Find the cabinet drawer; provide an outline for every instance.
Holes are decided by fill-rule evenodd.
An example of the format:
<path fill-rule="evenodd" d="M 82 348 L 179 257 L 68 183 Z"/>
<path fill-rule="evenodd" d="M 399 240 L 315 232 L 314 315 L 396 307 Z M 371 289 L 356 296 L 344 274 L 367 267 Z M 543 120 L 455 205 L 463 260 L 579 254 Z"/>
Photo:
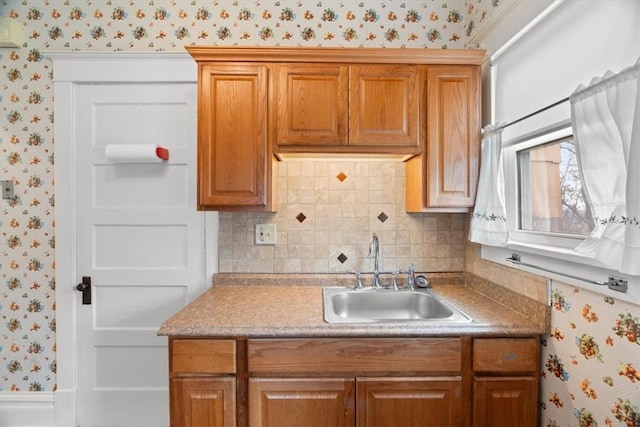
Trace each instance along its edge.
<path fill-rule="evenodd" d="M 236 371 L 236 348 L 234 340 L 209 340 L 187 339 L 171 339 L 170 346 L 171 355 L 170 359 L 171 363 L 170 370 L 172 374 L 234 374 Z"/>
<path fill-rule="evenodd" d="M 462 366 L 462 342 L 460 338 L 399 339 L 373 339 L 369 338 L 355 339 L 268 339 L 248 340 L 248 367 L 251 375 L 263 375 L 276 374 L 280 376 L 313 375 L 313 374 L 359 375 L 375 374 L 379 375 L 440 373 L 447 374 L 460 373 Z"/>
<path fill-rule="evenodd" d="M 474 339 L 473 352 L 473 365 L 475 373 L 482 372 L 535 372 L 538 370 L 539 350 L 539 340 L 535 338 L 481 338 Z"/>

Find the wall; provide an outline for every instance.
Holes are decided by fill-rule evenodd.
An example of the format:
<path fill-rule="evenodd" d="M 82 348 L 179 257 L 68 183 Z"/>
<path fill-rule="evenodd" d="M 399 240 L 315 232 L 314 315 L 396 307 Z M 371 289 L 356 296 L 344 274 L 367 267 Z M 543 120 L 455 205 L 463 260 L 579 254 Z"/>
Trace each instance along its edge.
<path fill-rule="evenodd" d="M 542 424 L 546 426 L 640 426 L 640 353 L 636 336 L 640 331 L 640 308 L 636 305 L 554 281 L 552 285 L 552 304 L 551 335 L 543 338 L 542 371 Z M 640 3 L 627 1 L 566 1 L 535 30 L 503 54 L 497 61 L 498 82 L 496 104 L 496 122 L 508 122 L 567 96 L 581 83 L 587 84 L 593 77 L 602 75 L 608 69 L 615 71 L 632 64 L 640 54 Z M 467 251 L 466 270 L 510 288 L 519 288 L 533 297 L 543 278 L 480 259 L 477 245 L 469 244 Z M 568 106 L 564 105 L 504 131 L 505 140 L 569 117 Z M 500 37 L 500 27 L 495 27 L 495 37 Z"/>
<path fill-rule="evenodd" d="M 0 0 L 0 14 L 25 26 L 25 41 L 21 47 L 0 49 L 0 109 L 2 117 L 0 132 L 0 179 L 12 179 L 16 186 L 16 199 L 1 202 L 0 233 L 0 391 L 51 391 L 56 389 L 55 252 L 55 207 L 52 75 L 51 61 L 46 58 L 47 51 L 183 51 L 183 46 L 189 44 L 437 48 L 462 48 L 469 28 L 463 19 L 468 10 L 481 14 L 492 4 L 459 0 L 428 2 L 421 1 L 305 2 L 287 0 L 259 3 L 252 1 L 218 2 L 196 0 L 190 2 L 133 0 L 45 2 L 37 0 Z M 462 268 L 462 251 L 452 245 L 460 245 L 462 221 L 459 217 L 421 215 L 410 217 L 398 210 L 400 194 L 376 193 L 381 177 L 362 175 L 364 167 L 354 164 L 344 173 L 369 185 L 368 202 L 379 201 L 391 221 L 378 224 L 367 215 L 365 223 L 341 234 L 340 246 L 327 246 L 315 253 L 316 246 L 335 245 L 336 233 L 364 212 L 346 212 L 354 190 L 337 190 L 334 195 L 343 194 L 324 217 L 318 213 L 320 204 L 315 193 L 313 203 L 291 199 L 291 184 L 287 190 L 287 209 L 277 215 L 304 210 L 318 224 L 321 218 L 330 223 L 320 244 L 305 232 L 311 222 L 298 226 L 288 217 L 275 218 L 281 230 L 297 229 L 287 238 L 288 246 L 277 246 L 269 262 L 269 249 L 260 248 L 260 269 L 278 271 L 300 269 L 306 271 L 334 271 L 345 267 L 334 262 L 335 250 L 345 251 L 349 262 L 362 259 L 370 229 L 381 229 L 386 267 L 405 264 L 414 256 L 426 267 L 441 270 Z M 225 270 L 259 268 L 250 245 L 234 244 L 237 262 L 230 261 L 228 240 L 241 236 L 248 240 L 247 227 L 258 218 L 239 215 L 222 217 L 224 241 L 221 265 Z M 279 264 L 278 257 L 304 248 L 295 244 L 296 240 L 303 244 L 313 241 L 314 254 L 297 257 L 294 265 Z M 384 166 L 383 170 L 394 170 L 384 179 L 399 185 L 402 173 L 397 167 Z M 314 166 L 314 178 L 324 177 L 326 164 Z M 427 244 L 421 257 L 414 253 L 420 245 L 417 235 Z M 284 168 L 293 183 L 296 164 Z M 337 185 L 328 174 L 327 185 Z M 344 186 L 352 185 L 349 177 Z"/>
<path fill-rule="evenodd" d="M 279 1 L 279 5 L 260 6 L 255 2 L 170 2 L 170 1 L 113 0 L 109 3 L 0 0 L 0 14 L 25 25 L 25 44 L 19 48 L 0 49 L 0 179 L 14 179 L 18 197 L 10 202 L 0 201 L 0 391 L 55 390 L 55 190 L 53 178 L 52 106 L 51 64 L 44 56 L 47 50 L 182 51 L 183 44 L 460 48 L 489 19 L 498 3 L 479 0 L 439 2 L 406 1 L 404 2 L 365 1 L 360 3 Z M 638 379 L 627 367 L 640 367 L 638 347 L 626 335 L 619 336 L 616 321 L 639 308 L 613 300 L 613 303 L 567 285 L 554 284 L 553 335 L 547 338 L 542 367 L 545 425 L 625 425 L 616 418 L 618 405 L 639 407 Z M 347 267 L 352 260 L 364 263 L 364 253 L 369 230 L 386 226 L 377 224 L 368 211 L 359 213 L 362 229 L 344 231 L 341 245 L 327 247 L 322 256 L 300 256 L 293 267 L 279 264 L 277 253 L 296 251 L 296 239 L 303 245 L 315 238 L 302 229 L 285 245 L 251 254 L 251 222 L 274 219 L 282 232 L 296 226 L 287 215 L 289 208 L 273 217 L 222 214 L 220 238 L 222 251 L 229 251 L 228 238 L 239 237 L 235 255 L 221 254 L 221 269 L 335 269 Z M 434 231 L 455 242 L 460 232 L 457 216 L 431 215 L 404 217 L 402 211 L 394 211 L 396 230 L 381 230 L 386 267 L 393 263 L 404 267 L 404 224 L 431 243 Z M 545 279 L 480 260 L 476 245 L 468 245 L 466 266 L 468 270 L 536 299 L 545 300 Z M 637 40 L 622 34 L 614 21 L 601 24 L 599 19 L 584 28 L 606 48 L 637 43 Z M 401 206 L 402 190 L 386 196 L 376 194 L 377 177 L 361 175 L 357 163 L 353 167 L 362 183 L 368 180 L 370 202 Z M 332 228 L 343 230 L 337 224 L 349 204 L 338 199 L 325 218 Z M 577 52 L 553 39 L 549 43 L 582 58 L 610 58 L 611 54 L 594 54 L 585 43 Z M 590 335 L 602 358 L 584 356 L 575 340 Z M 329 164 L 314 164 L 313 179 L 327 180 L 327 186 L 339 186 L 328 172 Z M 290 199 L 287 185 L 287 206 L 296 214 L 299 202 L 307 213 L 307 204 L 316 216 L 316 193 L 312 202 Z M 333 258 L 337 249 L 352 250 L 346 265 L 336 263 Z M 296 183 L 297 163 L 280 171 Z M 573 23 L 580 26 L 583 19 L 579 12 L 560 24 Z M 396 166 L 391 173 L 397 186 L 402 173 Z M 456 268 L 460 257 L 435 257 L 438 260 L 448 259 Z M 536 108 L 525 102 L 517 107 L 528 112 Z M 299 174 L 311 174 L 305 164 L 299 164 Z M 427 269 L 433 256 L 422 256 Z M 597 61 L 605 68 L 614 66 L 607 61 Z M 538 65 L 548 71 L 549 61 Z M 596 10 L 594 1 L 584 6 Z M 325 239 L 310 246 L 324 246 Z M 568 380 L 555 373 L 567 372 Z M 334 245 L 334 234 L 327 238 Z M 594 422 L 587 422 L 590 412 Z"/>

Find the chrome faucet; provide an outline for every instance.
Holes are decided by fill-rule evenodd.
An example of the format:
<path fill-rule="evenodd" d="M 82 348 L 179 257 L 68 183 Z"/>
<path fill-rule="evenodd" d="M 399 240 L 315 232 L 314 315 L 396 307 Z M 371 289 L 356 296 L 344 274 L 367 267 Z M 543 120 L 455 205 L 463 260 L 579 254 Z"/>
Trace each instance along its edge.
<path fill-rule="evenodd" d="M 377 288 L 381 288 L 379 276 L 380 275 L 379 268 L 379 241 L 377 236 L 375 232 L 372 233 L 369 245 L 369 249 L 368 258 L 374 257 L 374 286 Z"/>

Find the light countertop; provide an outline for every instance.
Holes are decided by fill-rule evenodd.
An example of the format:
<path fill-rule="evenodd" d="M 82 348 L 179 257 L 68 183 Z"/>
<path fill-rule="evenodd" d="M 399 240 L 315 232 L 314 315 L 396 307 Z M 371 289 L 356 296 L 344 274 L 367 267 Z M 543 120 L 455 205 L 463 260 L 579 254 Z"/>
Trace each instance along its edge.
<path fill-rule="evenodd" d="M 344 275 L 250 274 L 223 273 L 215 275 L 213 286 L 195 300 L 162 324 L 157 334 L 163 336 L 200 337 L 321 337 L 354 336 L 367 337 L 464 335 L 468 334 L 504 336 L 540 335 L 547 332 L 548 319 L 536 319 L 526 313 L 545 310 L 540 304 L 526 301 L 526 307 L 509 307 L 464 284 L 464 275 L 448 274 L 430 275 L 433 290 L 474 319 L 473 323 L 455 324 L 417 322 L 330 324 L 323 320 L 322 286 L 353 286 L 353 276 Z"/>

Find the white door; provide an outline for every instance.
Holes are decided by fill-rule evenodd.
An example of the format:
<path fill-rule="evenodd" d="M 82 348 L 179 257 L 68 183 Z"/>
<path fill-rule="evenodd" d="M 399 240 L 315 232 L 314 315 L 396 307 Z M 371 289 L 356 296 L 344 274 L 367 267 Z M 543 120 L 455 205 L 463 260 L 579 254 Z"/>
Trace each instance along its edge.
<path fill-rule="evenodd" d="M 160 324 L 205 290 L 204 231 L 204 214 L 196 210 L 196 88 L 195 83 L 155 84 L 79 84 L 75 90 L 76 190 L 76 273 L 79 280 L 85 276 L 91 279 L 91 304 L 83 304 L 82 293 L 77 294 L 77 341 L 78 355 L 77 422 L 79 426 L 157 426 L 169 424 L 167 338 L 155 335 Z M 122 163 L 108 161 L 104 154 L 107 144 L 157 144 L 169 149 L 170 161 L 159 163 Z"/>

